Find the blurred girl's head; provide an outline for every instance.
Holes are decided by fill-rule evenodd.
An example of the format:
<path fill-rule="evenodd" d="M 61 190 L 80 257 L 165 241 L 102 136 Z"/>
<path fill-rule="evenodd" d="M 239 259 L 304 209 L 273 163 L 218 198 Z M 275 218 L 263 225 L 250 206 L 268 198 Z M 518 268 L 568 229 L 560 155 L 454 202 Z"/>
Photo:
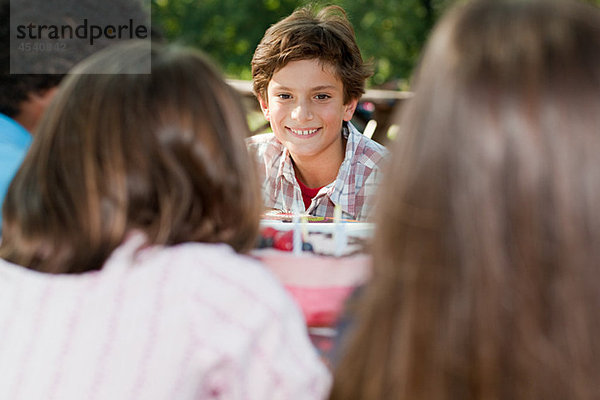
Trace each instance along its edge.
<path fill-rule="evenodd" d="M 359 324 L 348 344 L 346 356 L 339 370 L 332 398 L 349 399 L 586 399 L 599 398 L 600 347 L 595 338 L 600 329 L 600 293 L 598 289 L 600 257 L 600 88 L 600 10 L 579 2 L 544 0 L 481 0 L 459 6 L 446 15 L 433 34 L 416 77 L 415 96 L 405 109 L 388 176 L 382 187 L 375 255 L 374 277 L 359 310 Z"/>
<path fill-rule="evenodd" d="M 243 139 L 249 134 L 244 112 L 232 90 L 204 57 L 196 51 L 133 42 L 108 49 L 81 63 L 63 83 L 57 97 L 45 117 L 28 155 L 7 194 L 4 210 L 3 242 L 0 251 L 4 258 L 32 268 L 50 272 L 78 272 L 100 268 L 110 253 L 133 229 L 144 232 L 150 244 L 174 244 L 187 241 L 226 242 L 239 251 L 248 250 L 254 242 L 260 210 L 260 202 L 253 169 Z M 151 74 L 140 73 L 140 66 L 151 64 Z"/>

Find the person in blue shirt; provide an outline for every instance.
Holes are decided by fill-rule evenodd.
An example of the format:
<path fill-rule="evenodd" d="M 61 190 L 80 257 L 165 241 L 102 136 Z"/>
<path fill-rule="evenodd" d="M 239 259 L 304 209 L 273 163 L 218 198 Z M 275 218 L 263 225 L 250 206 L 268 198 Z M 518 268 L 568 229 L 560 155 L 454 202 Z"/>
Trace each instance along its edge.
<path fill-rule="evenodd" d="M 43 113 L 53 96 L 62 75 L 13 75 L 5 74 L 3 70 L 0 77 L 0 205 L 2 204 L 9 185 L 20 165 L 27 151 L 32 140 L 31 132 L 33 132 Z M 0 212 L 0 233 L 1 235 L 2 220 Z M 6 54 L 3 48 L 1 53 Z"/>
<path fill-rule="evenodd" d="M 12 179 L 20 165 L 24 157 L 31 142 L 32 138 L 28 131 L 20 124 L 15 120 L 4 114 L 0 114 L 0 204 L 3 203 L 5 194 Z M 0 233 L 2 220 L 0 214 Z"/>

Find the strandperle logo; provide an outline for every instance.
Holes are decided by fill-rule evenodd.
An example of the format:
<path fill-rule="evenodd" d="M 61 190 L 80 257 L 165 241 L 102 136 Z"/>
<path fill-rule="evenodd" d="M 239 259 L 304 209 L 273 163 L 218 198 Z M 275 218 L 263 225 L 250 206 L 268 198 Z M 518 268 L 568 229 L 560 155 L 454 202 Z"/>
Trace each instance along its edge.
<path fill-rule="evenodd" d="M 75 26 L 67 25 L 53 25 L 35 24 L 32 22 L 26 25 L 17 25 L 16 30 L 16 39 L 83 39 L 88 40 L 89 45 L 93 45 L 95 40 L 104 39 L 114 39 L 118 40 L 125 39 L 146 39 L 148 36 L 148 28 L 144 25 L 134 24 L 133 19 L 129 19 L 128 24 L 108 25 L 103 26 L 94 24 L 89 24 L 87 19 L 83 19 L 83 23 Z"/>
<path fill-rule="evenodd" d="M 10 0 L 10 74 L 67 74 L 80 61 L 105 48 L 126 41 L 136 40 L 150 42 L 152 36 L 151 19 L 151 0 Z M 135 73 L 150 73 L 150 50 L 146 61 L 140 62 L 139 69 Z M 101 74 L 110 73 L 110 65 L 103 65 L 93 72 L 87 72 Z"/>

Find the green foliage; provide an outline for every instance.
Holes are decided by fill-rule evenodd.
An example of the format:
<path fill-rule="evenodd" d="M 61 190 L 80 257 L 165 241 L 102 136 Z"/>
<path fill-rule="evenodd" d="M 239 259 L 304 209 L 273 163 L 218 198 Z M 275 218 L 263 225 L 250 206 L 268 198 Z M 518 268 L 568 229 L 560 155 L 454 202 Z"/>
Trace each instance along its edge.
<path fill-rule="evenodd" d="M 195 46 L 210 54 L 221 66 L 228 76 L 241 79 L 250 79 L 250 62 L 254 49 L 269 26 L 288 15 L 296 8 L 310 2 L 299 0 L 152 0 L 153 23 L 161 29 L 169 40 Z M 358 42 L 364 57 L 372 62 L 375 73 L 371 80 L 371 85 L 379 85 L 392 80 L 404 81 L 409 76 L 431 27 L 444 7 L 453 0 L 406 0 L 400 1 L 378 0 L 334 0 L 326 3 L 340 5 L 345 8 L 355 28 Z M 321 5 L 327 4 L 318 0 Z"/>
<path fill-rule="evenodd" d="M 153 24 L 163 31 L 168 40 L 175 41 L 200 48 L 214 58 L 228 76 L 240 79 L 251 79 L 250 63 L 254 49 L 269 26 L 288 15 L 297 7 L 308 4 L 309 0 L 151 0 Z M 410 75 L 431 27 L 443 9 L 451 0 L 336 0 L 330 1 L 318 0 L 309 3 L 324 4 L 338 4 L 344 7 L 355 28 L 358 43 L 365 59 L 371 61 L 375 73 L 371 80 L 370 85 L 380 85 L 388 81 L 404 82 Z"/>
<path fill-rule="evenodd" d="M 251 79 L 250 63 L 254 49 L 269 26 L 288 15 L 297 7 L 307 4 L 309 0 L 151 0 L 153 23 L 161 29 L 169 40 L 196 46 L 210 55 L 230 78 Z M 316 4 L 339 4 L 346 10 L 349 18 L 355 28 L 358 43 L 364 58 L 373 64 L 374 74 L 370 81 L 371 87 L 386 84 L 391 88 L 406 88 L 406 81 L 410 76 L 432 27 L 444 10 L 456 0 L 314 0 Z M 600 4 L 600 0 L 585 0 L 591 3 Z"/>
<path fill-rule="evenodd" d="M 408 0 L 398 1 L 376 0 L 343 0 L 338 3 L 345 8 L 355 28 L 358 43 L 365 58 L 373 63 L 375 73 L 371 80 L 372 85 L 381 85 L 392 80 L 399 80 L 400 87 L 410 75 L 414 66 L 418 60 L 422 47 L 433 25 L 441 13 L 451 0 Z"/>
<path fill-rule="evenodd" d="M 229 76 L 244 79 L 250 79 L 250 62 L 254 49 L 259 42 L 267 28 L 272 24 L 292 12 L 297 5 L 297 0 L 263 0 L 259 2 L 252 0 L 152 0 L 153 23 L 162 28 L 163 32 L 168 39 L 197 47 L 209 54 L 217 61 Z"/>

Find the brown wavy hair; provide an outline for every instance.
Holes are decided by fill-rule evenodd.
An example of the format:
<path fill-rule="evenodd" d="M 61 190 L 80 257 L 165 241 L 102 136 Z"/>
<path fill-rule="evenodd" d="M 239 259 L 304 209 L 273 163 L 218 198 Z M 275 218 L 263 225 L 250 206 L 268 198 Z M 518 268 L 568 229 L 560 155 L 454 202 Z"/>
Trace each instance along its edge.
<path fill-rule="evenodd" d="M 382 189 L 375 242 L 374 277 L 356 307 L 357 326 L 349 335 L 330 399 L 491 400 L 588 400 L 600 398 L 600 288 L 600 219 L 598 213 L 600 190 L 600 9 L 575 1 L 531 0 L 480 0 L 457 6 L 438 25 L 427 47 L 415 81 L 415 94 L 399 123 L 403 137 L 393 146 L 393 157 Z"/>
<path fill-rule="evenodd" d="M 266 100 L 268 85 L 274 73 L 292 61 L 317 59 L 332 66 L 343 83 L 344 91 L 344 104 L 348 103 L 353 99 L 360 99 L 365 89 L 365 80 L 372 74 L 369 66 L 363 60 L 355 38 L 354 29 L 347 18 L 344 10 L 338 6 L 330 6 L 323 8 L 318 12 L 316 7 L 308 6 L 295 10 L 292 14 L 273 25 L 268 29 L 256 49 L 252 61 L 253 90 L 257 97 Z"/>
<path fill-rule="evenodd" d="M 197 51 L 146 43 L 130 43 L 103 51 L 82 64 L 65 80 L 44 118 L 28 154 L 10 187 L 5 200 L 3 234 L 0 255 L 5 259 L 33 269 L 55 273 L 73 273 L 99 269 L 110 254 L 132 230 L 144 231 L 150 244 L 172 245 L 183 242 L 225 242 L 238 251 L 248 250 L 254 244 L 261 208 L 258 186 L 252 165 L 243 140 L 249 133 L 244 113 L 237 96 L 207 59 Z M 149 62 L 151 66 L 151 74 L 136 73 Z M 88 74 L 89 71 L 104 71 L 104 74 Z"/>

